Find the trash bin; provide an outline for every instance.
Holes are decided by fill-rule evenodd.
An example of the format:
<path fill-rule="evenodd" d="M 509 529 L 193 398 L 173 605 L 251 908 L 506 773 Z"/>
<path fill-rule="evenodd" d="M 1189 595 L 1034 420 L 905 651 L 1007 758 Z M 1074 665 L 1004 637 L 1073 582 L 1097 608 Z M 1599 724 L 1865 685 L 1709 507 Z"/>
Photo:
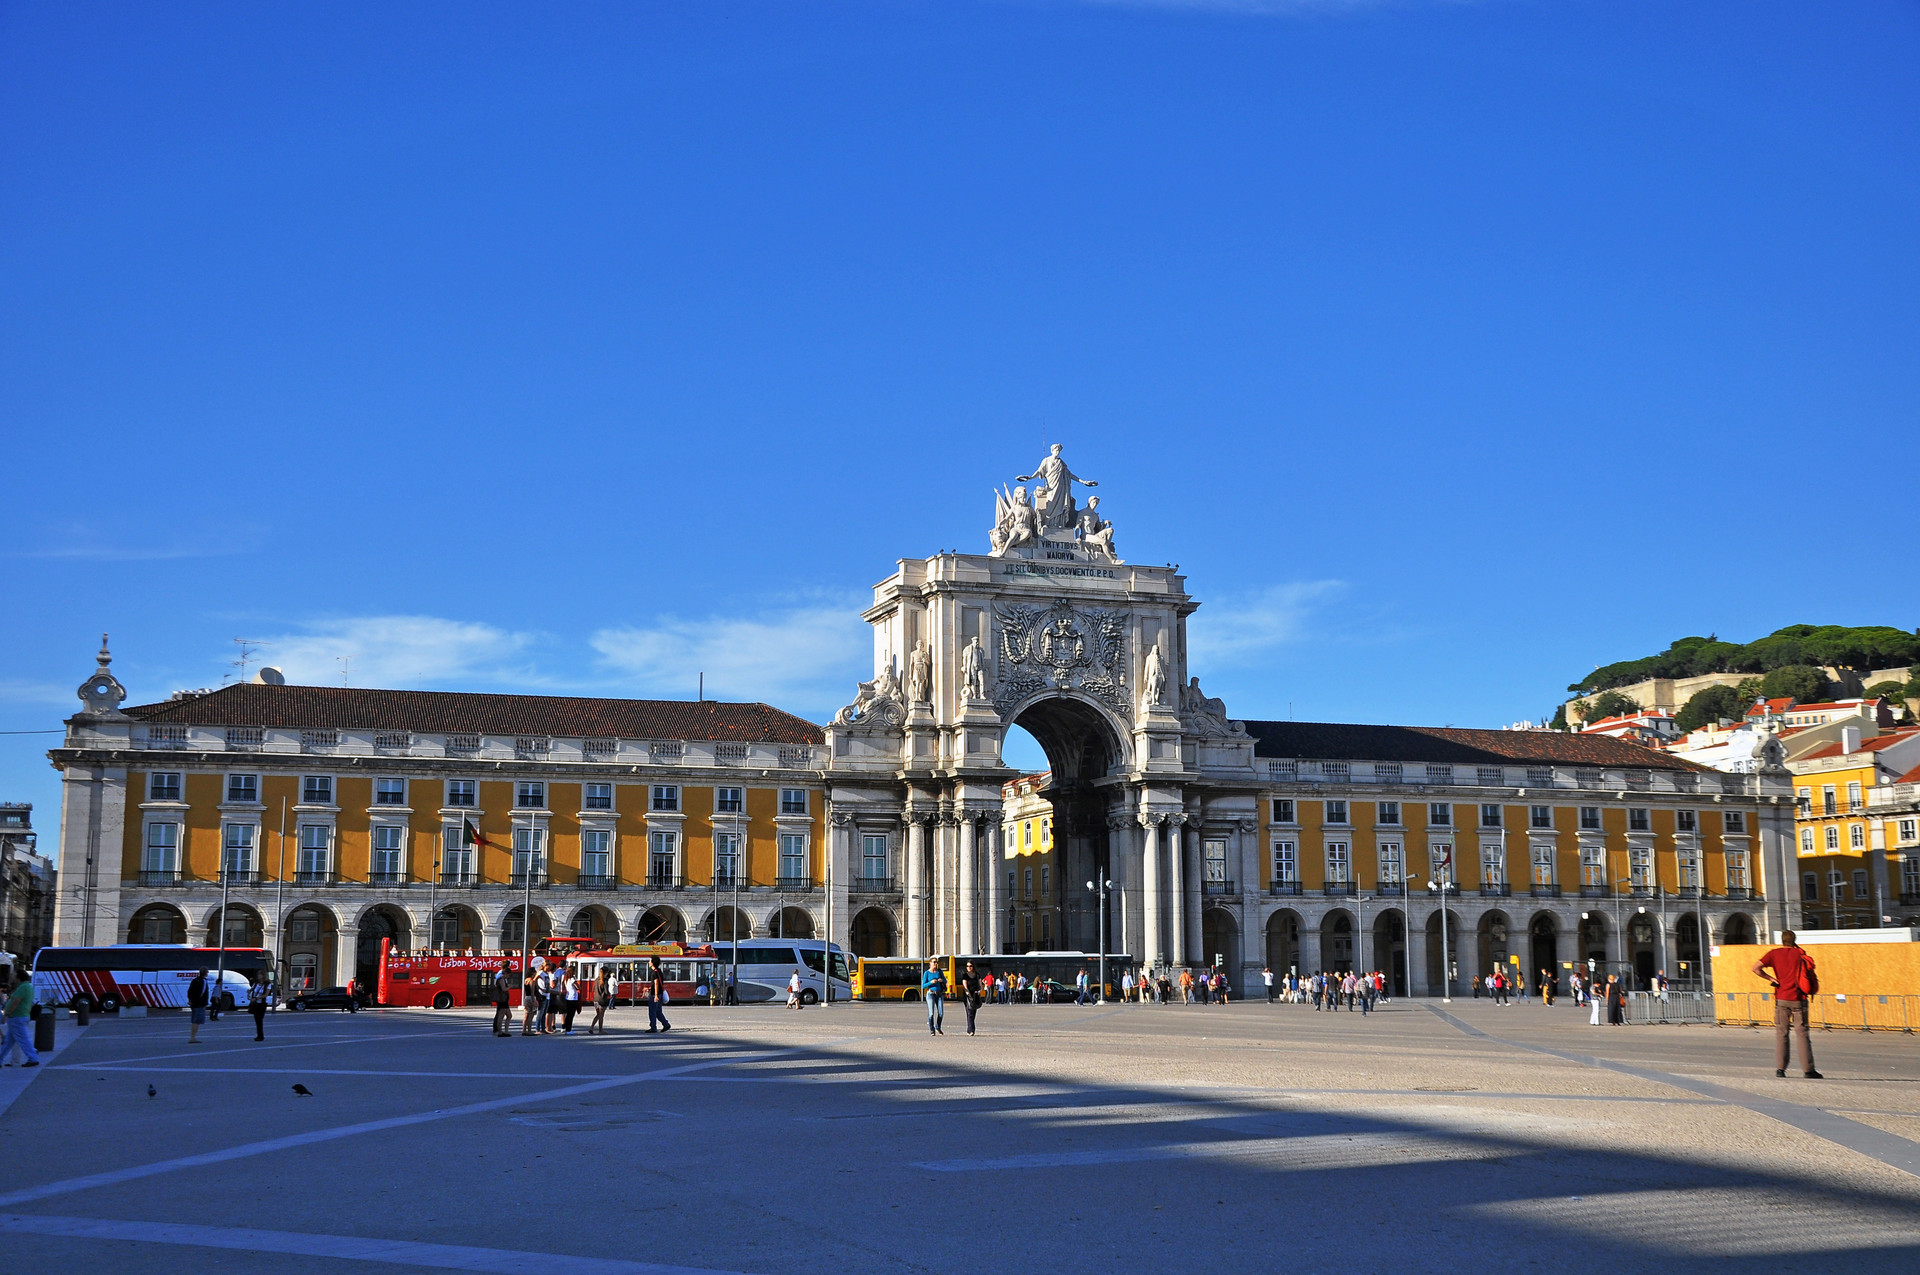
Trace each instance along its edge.
<path fill-rule="evenodd" d="M 36 1019 L 34 1037 L 34 1047 L 37 1053 L 51 1052 L 55 1046 L 55 1018 L 50 1012 L 42 1012 L 40 1007 L 36 1006 L 34 1012 Z"/>

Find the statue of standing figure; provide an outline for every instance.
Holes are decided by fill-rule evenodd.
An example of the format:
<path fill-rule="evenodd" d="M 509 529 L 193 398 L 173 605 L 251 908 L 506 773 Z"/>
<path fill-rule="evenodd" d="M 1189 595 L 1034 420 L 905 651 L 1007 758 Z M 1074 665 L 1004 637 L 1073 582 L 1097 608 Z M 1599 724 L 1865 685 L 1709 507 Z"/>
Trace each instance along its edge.
<path fill-rule="evenodd" d="M 1034 508 L 1029 504 L 1025 487 L 1015 487 L 1010 494 L 1004 491 L 996 492 L 996 524 L 990 533 L 991 557 L 1003 557 L 1016 548 L 1034 544 L 1038 539 L 1039 529 Z"/>
<path fill-rule="evenodd" d="M 925 639 L 921 639 L 916 644 L 910 656 L 907 682 L 908 702 L 912 704 L 928 703 L 930 698 L 931 659 Z"/>
<path fill-rule="evenodd" d="M 1074 474 L 1062 458 L 1062 445 L 1051 445 L 1049 456 L 1040 463 L 1033 474 L 1018 476 L 1018 482 L 1038 481 L 1042 484 L 1034 489 L 1033 505 L 1041 531 L 1066 530 L 1075 524 L 1075 510 L 1071 487 L 1076 482 L 1090 488 L 1099 485 L 1096 481 L 1081 478 Z"/>
<path fill-rule="evenodd" d="M 984 652 L 977 635 L 968 640 L 961 653 L 961 685 L 964 698 L 969 701 L 982 701 L 987 699 L 986 674 Z"/>
<path fill-rule="evenodd" d="M 1164 706 L 1167 680 L 1165 666 L 1160 651 L 1160 647 L 1157 642 L 1149 648 L 1146 660 L 1144 676 L 1145 704 L 1149 709 Z"/>

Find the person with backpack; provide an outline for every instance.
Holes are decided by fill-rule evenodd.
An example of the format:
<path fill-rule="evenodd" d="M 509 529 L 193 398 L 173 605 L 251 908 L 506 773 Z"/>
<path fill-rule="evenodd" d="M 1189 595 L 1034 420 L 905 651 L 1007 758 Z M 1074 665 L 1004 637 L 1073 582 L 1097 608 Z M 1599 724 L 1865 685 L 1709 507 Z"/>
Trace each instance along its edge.
<path fill-rule="evenodd" d="M 1816 1070 L 1810 1042 L 1808 1012 L 1810 998 L 1818 993 L 1818 978 L 1813 959 L 1797 944 L 1794 930 L 1782 930 L 1781 945 L 1766 952 L 1753 966 L 1754 974 L 1769 981 L 1774 986 L 1776 1076 L 1784 1078 L 1791 1055 L 1789 1033 L 1797 1044 L 1803 1067 L 1803 1076 L 1808 1079 L 1825 1078 Z"/>
<path fill-rule="evenodd" d="M 493 1025 L 493 1033 L 496 1037 L 511 1038 L 510 1022 L 511 1018 L 510 988 L 507 968 L 503 967 L 497 970 L 491 985 L 491 994 L 495 1010 Z"/>
<path fill-rule="evenodd" d="M 202 969 L 197 971 L 196 976 L 188 985 L 186 997 L 190 1015 L 190 1036 L 189 1043 L 198 1044 L 200 1028 L 206 1023 L 208 1016 L 209 995 L 206 971 Z"/>
<path fill-rule="evenodd" d="M 657 1030 L 663 1032 L 670 1031 L 671 1027 L 664 1012 L 667 995 L 666 982 L 662 967 L 657 957 L 650 957 L 648 963 L 649 1003 L 649 1033 Z"/>
<path fill-rule="evenodd" d="M 255 1042 L 264 1041 L 264 1022 L 268 1004 L 268 990 L 266 976 L 262 975 L 250 983 L 248 991 L 248 1011 L 254 1019 L 256 1031 Z"/>
<path fill-rule="evenodd" d="M 983 976 L 977 973 L 973 962 L 968 961 L 964 973 L 959 980 L 959 988 L 966 1020 L 968 1035 L 976 1035 L 976 1013 L 983 1001 Z"/>

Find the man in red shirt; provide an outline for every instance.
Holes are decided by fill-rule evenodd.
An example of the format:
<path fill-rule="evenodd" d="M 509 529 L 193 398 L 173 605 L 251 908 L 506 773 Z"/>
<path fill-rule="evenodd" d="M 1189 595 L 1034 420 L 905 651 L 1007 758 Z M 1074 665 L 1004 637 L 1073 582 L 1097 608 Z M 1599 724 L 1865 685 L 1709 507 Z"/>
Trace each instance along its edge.
<path fill-rule="evenodd" d="M 1794 1035 L 1804 1067 L 1804 1077 L 1811 1079 L 1824 1078 L 1815 1068 L 1811 1050 L 1808 1023 L 1808 988 L 1816 987 L 1814 961 L 1796 944 L 1793 930 L 1783 930 L 1782 945 L 1771 949 L 1756 962 L 1752 972 L 1774 984 L 1776 1051 L 1776 1076 L 1783 1077 L 1790 1056 L 1789 1031 Z"/>

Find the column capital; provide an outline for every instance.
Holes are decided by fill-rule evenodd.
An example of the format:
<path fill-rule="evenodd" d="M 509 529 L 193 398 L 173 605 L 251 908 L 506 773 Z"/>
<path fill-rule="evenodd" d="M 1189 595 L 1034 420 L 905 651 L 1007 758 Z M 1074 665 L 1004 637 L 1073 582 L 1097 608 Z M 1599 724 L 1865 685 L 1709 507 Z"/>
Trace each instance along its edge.
<path fill-rule="evenodd" d="M 850 812 L 835 810 L 828 816 L 833 827 L 842 828 L 850 826 L 854 820 Z"/>
<path fill-rule="evenodd" d="M 1195 822 L 1194 817 L 1182 812 L 1172 812 L 1164 816 L 1164 821 L 1171 827 L 1177 828 L 1184 823 Z"/>

